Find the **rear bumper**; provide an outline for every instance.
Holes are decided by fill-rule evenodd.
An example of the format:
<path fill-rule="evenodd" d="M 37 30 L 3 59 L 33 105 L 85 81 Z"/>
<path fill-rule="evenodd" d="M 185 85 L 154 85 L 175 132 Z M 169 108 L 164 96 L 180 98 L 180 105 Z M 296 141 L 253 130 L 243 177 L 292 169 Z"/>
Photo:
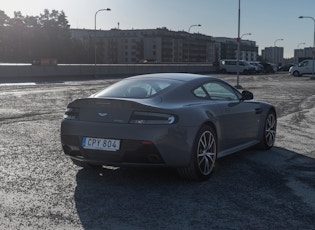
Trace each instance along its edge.
<path fill-rule="evenodd" d="M 94 164 L 113 165 L 143 165 L 152 166 L 156 165 L 174 167 L 182 167 L 188 165 L 190 161 L 191 151 L 195 134 L 198 128 L 187 127 L 183 127 L 176 125 L 152 125 L 118 124 L 103 124 L 90 122 L 86 122 L 64 119 L 61 124 L 61 141 L 64 153 L 74 159 Z M 119 150 L 114 152 L 99 150 L 90 150 L 82 148 L 82 137 L 92 137 L 118 139 L 122 142 Z"/>
<path fill-rule="evenodd" d="M 142 142 L 133 140 L 121 140 L 121 147 L 119 151 L 111 152 L 112 151 L 93 150 L 85 149 L 80 146 L 80 137 L 66 135 L 62 135 L 62 145 L 64 153 L 70 157 L 77 160 L 87 162 L 93 164 L 123 165 L 124 164 L 148 165 L 152 165 L 156 164 L 161 166 L 166 164 L 165 163 L 154 144 L 143 144 Z M 72 140 L 76 138 L 76 141 Z"/>

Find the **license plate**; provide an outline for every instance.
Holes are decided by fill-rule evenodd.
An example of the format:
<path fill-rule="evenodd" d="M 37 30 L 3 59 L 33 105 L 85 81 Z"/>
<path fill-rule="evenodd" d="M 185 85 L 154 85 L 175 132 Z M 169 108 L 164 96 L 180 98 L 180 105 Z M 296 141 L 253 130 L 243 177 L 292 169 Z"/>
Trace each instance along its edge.
<path fill-rule="evenodd" d="M 120 140 L 112 139 L 93 138 L 89 137 L 83 137 L 82 140 L 82 147 L 86 149 L 100 150 L 111 151 L 118 151 L 120 147 Z"/>

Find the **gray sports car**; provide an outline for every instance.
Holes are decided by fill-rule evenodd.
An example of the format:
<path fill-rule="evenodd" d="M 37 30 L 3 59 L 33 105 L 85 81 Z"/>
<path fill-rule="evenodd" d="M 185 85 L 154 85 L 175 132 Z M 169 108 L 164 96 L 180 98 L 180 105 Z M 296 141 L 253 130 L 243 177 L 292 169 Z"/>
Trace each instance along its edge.
<path fill-rule="evenodd" d="M 246 91 L 240 92 L 221 79 L 203 75 L 176 73 L 163 73 L 134 76 L 124 79 L 87 98 L 75 100 L 68 105 L 61 126 L 61 140 L 64 152 L 78 166 L 92 168 L 104 165 L 119 166 L 129 165 L 148 166 L 164 166 L 177 168 L 179 174 L 185 178 L 196 180 L 207 180 L 214 169 L 217 157 L 221 157 L 254 146 L 267 150 L 273 146 L 275 141 L 277 120 L 275 107 L 267 103 L 254 101 L 252 92 Z"/>

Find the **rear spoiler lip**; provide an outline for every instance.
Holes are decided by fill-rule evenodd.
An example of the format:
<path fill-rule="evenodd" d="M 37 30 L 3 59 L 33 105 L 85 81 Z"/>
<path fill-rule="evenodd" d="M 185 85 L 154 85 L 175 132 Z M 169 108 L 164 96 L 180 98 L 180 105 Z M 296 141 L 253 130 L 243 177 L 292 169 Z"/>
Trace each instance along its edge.
<path fill-rule="evenodd" d="M 150 103 L 151 100 L 149 98 L 147 99 L 124 98 L 102 98 L 90 97 L 86 97 L 88 98 L 83 98 L 77 99 L 68 104 L 67 108 L 68 107 L 79 107 L 84 106 L 85 103 L 87 105 L 88 102 L 95 101 L 95 103 L 93 104 L 97 105 L 104 106 L 116 103 L 128 103 L 133 107 L 138 108 L 143 107 L 140 109 L 148 110 L 146 109 L 155 110 L 161 110 L 161 109 L 155 106 Z"/>

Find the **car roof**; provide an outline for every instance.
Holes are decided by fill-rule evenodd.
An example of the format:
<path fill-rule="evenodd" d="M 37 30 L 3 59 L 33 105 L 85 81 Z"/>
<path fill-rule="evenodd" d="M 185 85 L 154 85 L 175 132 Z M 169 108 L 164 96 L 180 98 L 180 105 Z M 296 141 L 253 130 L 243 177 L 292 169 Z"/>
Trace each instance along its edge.
<path fill-rule="evenodd" d="M 153 74 L 146 74 L 130 77 L 127 79 L 142 79 L 140 78 L 149 79 L 149 78 L 156 79 L 170 79 L 187 82 L 190 81 L 200 79 L 206 79 L 204 78 L 211 79 L 217 79 L 217 78 L 210 76 L 196 74 L 184 73 L 155 73 Z"/>

